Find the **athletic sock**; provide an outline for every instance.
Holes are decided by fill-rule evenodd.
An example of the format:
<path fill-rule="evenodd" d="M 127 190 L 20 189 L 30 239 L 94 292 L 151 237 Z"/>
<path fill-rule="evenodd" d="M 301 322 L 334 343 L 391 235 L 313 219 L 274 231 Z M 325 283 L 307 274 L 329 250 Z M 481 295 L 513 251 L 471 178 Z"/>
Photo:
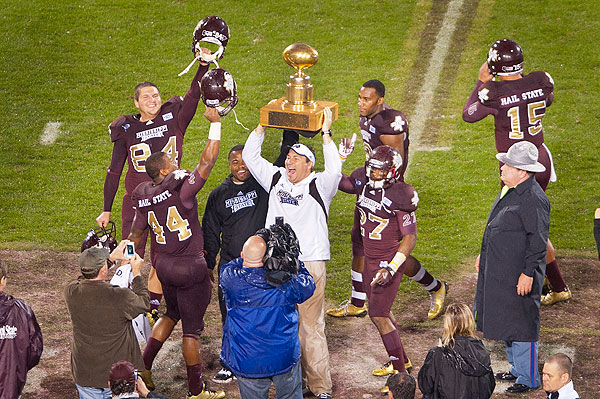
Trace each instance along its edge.
<path fill-rule="evenodd" d="M 188 390 L 192 395 L 196 395 L 203 391 L 203 387 L 202 374 L 203 369 L 202 364 L 198 364 L 190 366 L 186 365 L 187 374 L 188 382 Z"/>
<path fill-rule="evenodd" d="M 163 295 L 158 293 L 150 292 L 149 291 L 150 297 L 150 309 L 153 310 L 158 309 L 160 305 L 160 301 L 161 301 Z"/>
<path fill-rule="evenodd" d="M 162 342 L 154 338 L 150 337 L 148 340 L 142 356 L 146 370 L 151 370 L 154 359 L 158 353 L 161 348 L 163 344 Z"/>
<path fill-rule="evenodd" d="M 427 291 L 431 293 L 436 291 L 441 288 L 441 283 L 429 273 L 426 269 L 422 267 L 420 263 L 415 257 L 410 257 L 406 260 L 409 261 L 414 260 L 417 264 L 419 268 L 418 272 L 414 276 L 410 277 L 410 279 L 424 286 Z"/>
<path fill-rule="evenodd" d="M 352 289 L 351 304 L 359 308 L 364 306 L 366 298 L 366 295 L 363 284 L 362 273 L 355 272 L 354 270 L 351 270 L 352 285 Z"/>
<path fill-rule="evenodd" d="M 382 335 L 381 336 L 384 345 L 392 363 L 394 369 L 400 372 L 405 372 L 405 358 L 407 359 L 399 334 L 397 330 L 393 330 L 392 332 Z"/>
<path fill-rule="evenodd" d="M 557 264 L 556 259 L 546 265 L 546 275 L 548 279 L 551 289 L 555 292 L 559 292 L 564 291 L 566 287 L 566 283 L 563 278 Z"/>
<path fill-rule="evenodd" d="M 594 219 L 594 226 L 593 230 L 594 236 L 596 242 L 598 254 L 598 258 L 600 261 L 600 219 Z"/>

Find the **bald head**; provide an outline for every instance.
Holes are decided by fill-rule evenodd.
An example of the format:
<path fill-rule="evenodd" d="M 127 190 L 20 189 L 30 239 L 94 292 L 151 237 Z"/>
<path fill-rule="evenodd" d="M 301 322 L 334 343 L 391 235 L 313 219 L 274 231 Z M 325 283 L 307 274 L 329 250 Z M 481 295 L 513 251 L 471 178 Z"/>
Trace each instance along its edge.
<path fill-rule="evenodd" d="M 266 250 L 266 244 L 263 238 L 255 235 L 248 238 L 244 244 L 242 249 L 241 256 L 243 259 L 243 266 L 248 267 L 263 267 L 263 258 L 265 254 Z"/>

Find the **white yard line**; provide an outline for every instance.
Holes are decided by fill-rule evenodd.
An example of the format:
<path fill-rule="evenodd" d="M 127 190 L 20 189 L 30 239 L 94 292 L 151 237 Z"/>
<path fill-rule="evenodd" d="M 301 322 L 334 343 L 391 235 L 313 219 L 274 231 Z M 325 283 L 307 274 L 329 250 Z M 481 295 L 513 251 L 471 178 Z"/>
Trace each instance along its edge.
<path fill-rule="evenodd" d="M 430 116 L 433 106 L 434 95 L 440 79 L 440 74 L 447 56 L 451 38 L 455 30 L 457 20 L 460 16 L 460 9 L 464 0 L 450 0 L 441 28 L 436 38 L 436 42 L 429 61 L 429 66 L 425 75 L 423 84 L 419 93 L 417 104 L 409 125 L 411 146 L 416 151 L 448 150 L 448 147 L 422 147 L 420 144 L 422 134 L 426 123 Z"/>
<path fill-rule="evenodd" d="M 43 145 L 51 145 L 55 142 L 58 137 L 62 132 L 60 129 L 62 125 L 62 122 L 48 122 L 45 126 L 41 136 L 40 137 L 40 143 Z"/>

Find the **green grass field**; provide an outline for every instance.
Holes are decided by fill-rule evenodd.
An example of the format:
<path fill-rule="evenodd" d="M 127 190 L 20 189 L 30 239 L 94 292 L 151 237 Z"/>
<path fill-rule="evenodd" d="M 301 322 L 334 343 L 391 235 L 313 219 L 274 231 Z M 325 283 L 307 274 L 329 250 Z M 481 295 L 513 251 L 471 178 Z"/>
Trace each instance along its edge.
<path fill-rule="evenodd" d="M 320 3 L 304 1 L 265 1 L 205 2 L 183 1 L 65 1 L 45 2 L 34 0 L 27 2 L 3 2 L 0 14 L 0 92 L 5 106 L 0 118 L 3 127 L 0 155 L 6 167 L 0 180 L 0 248 L 75 251 L 102 209 L 102 187 L 112 148 L 105 127 L 120 114 L 133 113 L 132 88 L 145 79 L 159 84 L 163 99 L 186 93 L 192 74 L 176 77 L 191 59 L 191 33 L 197 21 L 207 15 L 219 15 L 228 22 L 232 36 L 221 64 L 235 76 L 239 91 L 238 117 L 249 128 L 256 126 L 259 108 L 273 98 L 283 97 L 288 76 L 293 70 L 281 59 L 281 51 L 292 42 L 306 42 L 319 51 L 319 63 L 309 70 L 317 98 L 339 102 L 340 118 L 333 126 L 335 140 L 358 131 L 356 97 L 361 84 L 372 77 L 382 80 L 387 86 L 386 102 L 407 114 L 410 123 L 448 1 L 331 1 Z M 449 151 L 418 152 L 412 148 L 408 181 L 420 191 L 419 238 L 415 254 L 429 270 L 451 282 L 457 266 L 473 260 L 477 253 L 487 214 L 499 186 L 491 117 L 474 125 L 462 122 L 461 113 L 491 42 L 508 36 L 524 47 L 526 72 L 539 69 L 549 72 L 555 80 L 555 100 L 544 121 L 546 143 L 553 153 L 559 181 L 547 189 L 552 206 L 551 238 L 559 255 L 595 256 L 592 222 L 594 209 L 600 205 L 597 174 L 596 139 L 600 62 L 596 44 L 600 41 L 600 13 L 594 1 L 552 0 L 548 1 L 464 0 L 434 96 L 434 107 L 421 138 L 429 145 L 450 147 Z M 339 193 L 330 210 L 331 261 L 328 266 L 328 297 L 336 301 L 349 295 L 350 230 L 352 222 L 353 197 Z M 187 131 L 182 166 L 189 169 L 195 166 L 206 141 L 208 124 L 200 110 Z M 230 115 L 224 121 L 222 155 L 235 144 L 244 142 L 247 134 Z M 223 155 L 198 199 L 202 208 L 207 195 L 229 172 Z M 42 145 L 39 138 L 48 122 L 60 122 L 62 133 L 53 145 Z M 281 134 L 269 129 L 264 151 L 267 158 L 275 158 Z M 348 173 L 364 160 L 359 147 L 343 168 Z M 120 223 L 121 186 L 112 217 Z M 415 284 L 405 284 L 403 290 L 415 289 Z"/>

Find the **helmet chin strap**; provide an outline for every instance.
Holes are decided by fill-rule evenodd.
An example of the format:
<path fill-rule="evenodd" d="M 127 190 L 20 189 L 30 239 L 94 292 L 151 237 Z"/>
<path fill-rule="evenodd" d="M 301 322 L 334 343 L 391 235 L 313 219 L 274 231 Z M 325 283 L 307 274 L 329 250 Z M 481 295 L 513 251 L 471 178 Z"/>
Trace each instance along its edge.
<path fill-rule="evenodd" d="M 234 113 L 236 123 L 241 126 L 247 131 L 249 131 L 249 129 L 244 126 L 238 119 L 237 115 L 234 108 L 233 110 L 232 108 L 233 115 Z"/>
<path fill-rule="evenodd" d="M 182 76 L 188 72 L 196 61 L 201 61 L 209 63 L 214 63 L 218 69 L 219 65 L 217 60 L 223 52 L 223 47 L 219 47 L 219 49 L 217 52 L 210 54 L 201 53 L 200 56 L 195 57 L 190 63 L 183 71 L 178 74 L 178 76 Z M 197 42 L 197 47 L 199 46 Z"/>

